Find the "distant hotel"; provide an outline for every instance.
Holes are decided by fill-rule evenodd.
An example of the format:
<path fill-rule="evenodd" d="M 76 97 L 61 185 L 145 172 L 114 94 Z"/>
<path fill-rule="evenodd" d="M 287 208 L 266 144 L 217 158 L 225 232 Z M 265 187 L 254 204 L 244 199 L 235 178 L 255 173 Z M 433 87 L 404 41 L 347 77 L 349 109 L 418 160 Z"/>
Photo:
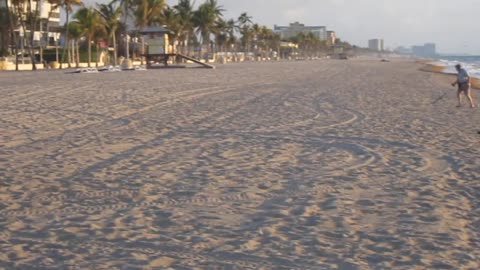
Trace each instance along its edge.
<path fill-rule="evenodd" d="M 274 32 L 280 35 L 280 38 L 285 41 L 295 37 L 302 33 L 313 33 L 314 36 L 320 40 L 327 41 L 331 45 L 335 45 L 336 35 L 334 31 L 327 31 L 326 26 L 307 26 L 298 22 L 289 24 L 289 26 L 280 26 L 274 25 Z"/>
<path fill-rule="evenodd" d="M 422 46 L 412 46 L 412 54 L 416 56 L 425 57 L 434 57 L 437 55 L 436 48 L 436 44 L 432 43 L 427 43 Z"/>
<path fill-rule="evenodd" d="M 384 51 L 384 40 L 382 39 L 372 39 L 368 41 L 368 48 L 373 51 L 380 52 Z"/>

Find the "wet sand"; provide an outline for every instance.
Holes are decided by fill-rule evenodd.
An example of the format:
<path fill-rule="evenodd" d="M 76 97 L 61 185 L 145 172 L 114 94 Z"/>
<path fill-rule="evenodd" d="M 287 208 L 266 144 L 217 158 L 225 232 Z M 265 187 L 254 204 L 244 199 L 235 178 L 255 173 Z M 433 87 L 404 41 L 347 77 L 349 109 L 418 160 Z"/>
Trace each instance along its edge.
<path fill-rule="evenodd" d="M 480 264 L 480 126 L 479 109 L 456 108 L 455 91 L 442 75 L 422 72 L 416 63 L 398 60 L 388 63 L 370 60 L 325 61 L 246 63 L 220 66 L 215 70 L 160 70 L 99 74 L 66 74 L 56 71 L 50 72 L 0 73 L 0 269 L 480 269 Z"/>

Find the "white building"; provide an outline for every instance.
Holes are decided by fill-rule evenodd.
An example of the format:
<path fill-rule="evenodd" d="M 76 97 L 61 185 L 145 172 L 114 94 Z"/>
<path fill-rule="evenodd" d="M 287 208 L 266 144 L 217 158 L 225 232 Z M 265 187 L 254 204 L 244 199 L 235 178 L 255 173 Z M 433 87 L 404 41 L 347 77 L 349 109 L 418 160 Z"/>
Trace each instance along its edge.
<path fill-rule="evenodd" d="M 279 26 L 275 25 L 274 28 L 274 32 L 280 35 L 281 39 L 283 40 L 287 40 L 292 38 L 296 36 L 301 33 L 313 33 L 318 39 L 323 40 L 327 40 L 328 36 L 327 35 L 327 31 L 325 26 L 305 26 L 305 25 L 298 22 L 294 22 L 296 23 L 292 23 L 288 26 Z"/>
<path fill-rule="evenodd" d="M 372 39 L 368 41 L 368 47 L 370 50 L 379 52 L 384 51 L 384 40 L 382 39 Z"/>
<path fill-rule="evenodd" d="M 38 28 L 33 30 L 34 39 L 35 43 L 34 46 L 54 46 L 56 42 L 59 37 L 60 29 L 60 8 L 53 8 L 53 6 L 45 0 L 39 0 L 38 2 L 41 6 L 38 6 L 39 17 L 39 21 Z M 20 27 L 15 30 L 18 36 L 23 36 L 28 35 L 32 32 L 27 23 L 26 25 L 26 32 L 28 33 L 24 33 L 23 29 Z M 35 12 L 37 9 L 37 1 L 32 1 L 31 5 L 32 12 Z M 13 10 L 12 0 L 7 0 L 9 8 Z M 0 8 L 5 7 L 5 1 L 0 1 Z M 26 1 L 23 6 L 23 10 L 27 11 L 27 6 Z"/>

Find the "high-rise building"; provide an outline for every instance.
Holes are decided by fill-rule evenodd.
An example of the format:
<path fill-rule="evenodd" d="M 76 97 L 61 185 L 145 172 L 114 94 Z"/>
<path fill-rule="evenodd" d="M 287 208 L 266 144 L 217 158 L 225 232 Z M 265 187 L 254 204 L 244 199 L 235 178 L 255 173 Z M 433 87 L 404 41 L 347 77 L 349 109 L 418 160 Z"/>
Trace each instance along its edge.
<path fill-rule="evenodd" d="M 327 40 L 328 36 L 327 35 L 327 31 L 325 26 L 307 26 L 298 22 L 294 22 L 296 23 L 292 23 L 288 26 L 279 26 L 275 25 L 274 28 L 274 32 L 279 34 L 282 40 L 287 40 L 292 38 L 296 36 L 301 33 L 313 33 L 314 36 L 321 40 Z"/>
<path fill-rule="evenodd" d="M 437 55 L 436 48 L 436 44 L 432 43 L 427 43 L 422 46 L 412 46 L 412 52 L 415 56 L 426 57 L 434 57 Z"/>
<path fill-rule="evenodd" d="M 384 51 L 384 40 L 382 39 L 372 39 L 368 41 L 368 47 L 370 50 L 379 52 Z"/>

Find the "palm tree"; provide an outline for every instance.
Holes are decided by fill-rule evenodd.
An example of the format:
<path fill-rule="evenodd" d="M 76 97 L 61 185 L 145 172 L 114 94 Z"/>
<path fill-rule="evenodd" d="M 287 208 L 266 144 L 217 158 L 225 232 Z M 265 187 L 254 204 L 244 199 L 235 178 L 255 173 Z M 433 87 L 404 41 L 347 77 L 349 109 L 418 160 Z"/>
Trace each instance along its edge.
<path fill-rule="evenodd" d="M 240 33 L 242 37 L 242 44 L 244 51 L 248 53 L 250 50 L 250 43 L 253 38 L 253 33 L 251 29 L 252 21 L 252 17 L 250 16 L 245 12 L 241 14 L 237 20 L 238 22 L 238 26 L 240 30 Z"/>
<path fill-rule="evenodd" d="M 7 38 L 9 30 L 9 16 L 6 14 L 9 13 L 7 9 L 2 7 L 1 9 L 0 7 L 0 56 L 6 56 L 6 50 L 8 42 Z"/>
<path fill-rule="evenodd" d="M 224 24 L 221 23 L 219 26 L 221 29 L 223 26 L 223 33 L 221 34 L 225 35 L 225 42 L 224 46 L 227 48 L 227 52 L 231 52 L 229 48 L 233 48 L 235 53 L 236 52 L 236 48 L 237 38 L 235 34 L 236 30 L 239 28 L 234 19 L 228 19 L 230 20 L 224 22 Z M 219 40 L 218 36 L 217 38 L 217 42 L 221 42 L 223 37 L 221 35 Z M 235 54 L 235 58 L 236 60 L 236 56 Z"/>
<path fill-rule="evenodd" d="M 65 33 L 65 40 L 60 63 L 60 68 L 62 68 L 62 64 L 65 58 L 65 51 L 69 43 L 69 37 L 68 28 L 70 16 L 70 14 L 73 10 L 74 5 L 75 6 L 83 6 L 83 0 L 49 0 L 49 1 L 53 6 L 54 8 L 61 7 L 65 10 L 66 14 Z M 68 61 L 68 65 L 69 69 L 71 67 L 71 63 L 69 62 Z"/>
<path fill-rule="evenodd" d="M 18 65 L 18 58 L 17 39 L 14 30 L 18 25 L 18 17 L 16 13 L 10 9 L 9 2 L 8 0 L 5 0 L 5 8 L 7 11 L 7 19 L 9 27 L 9 33 L 12 44 L 12 50 L 14 50 L 15 58 L 15 70 L 17 71 L 19 70 Z"/>
<path fill-rule="evenodd" d="M 210 37 L 212 33 L 214 33 L 218 19 L 222 17 L 222 12 L 224 11 L 222 7 L 218 5 L 217 0 L 207 0 L 197 8 L 199 9 L 194 12 L 194 24 L 197 29 L 197 33 L 201 36 L 202 40 L 202 44 L 207 47 L 207 54 L 209 51 Z"/>
<path fill-rule="evenodd" d="M 257 44 L 260 56 L 263 58 L 266 58 L 267 54 L 268 53 L 270 48 L 269 47 L 267 41 L 270 38 L 271 30 L 265 26 L 260 26 L 257 36 Z"/>
<path fill-rule="evenodd" d="M 102 19 L 98 12 L 92 7 L 88 8 L 84 7 L 77 11 L 74 16 L 78 24 L 78 26 L 81 30 L 84 37 L 85 36 L 87 40 L 88 50 L 88 67 L 92 66 L 91 65 L 91 44 L 95 37 L 100 32 L 105 32 L 105 29 L 101 21 Z"/>
<path fill-rule="evenodd" d="M 101 15 L 104 26 L 107 33 L 108 39 L 112 41 L 114 49 L 114 65 L 117 65 L 117 57 L 118 57 L 116 37 L 117 35 L 117 31 L 120 25 L 120 17 L 122 13 L 122 6 L 115 6 L 115 2 L 112 2 L 108 4 L 97 4 L 97 12 Z"/>
<path fill-rule="evenodd" d="M 305 54 L 305 50 L 307 41 L 307 37 L 306 36 L 304 32 L 300 33 L 291 39 L 294 43 L 297 43 L 300 51 L 303 57 Z"/>
<path fill-rule="evenodd" d="M 102 58 L 102 54 L 100 51 L 100 41 L 102 41 L 107 40 L 108 42 L 109 37 L 102 20 L 101 16 L 99 16 L 98 15 L 99 19 L 100 28 L 96 31 L 95 32 L 93 36 L 93 42 L 95 45 L 95 55 L 96 53 L 95 62 L 95 67 L 99 67 L 99 62 Z M 103 61 L 104 64 L 107 61 Z M 97 10 L 96 13 L 98 14 Z"/>
<path fill-rule="evenodd" d="M 322 41 L 316 36 L 311 32 L 306 32 L 308 33 L 300 33 L 296 36 L 291 39 L 291 40 L 299 45 L 299 48 L 303 56 L 309 57 L 319 53 L 319 52 L 322 48 Z"/>
<path fill-rule="evenodd" d="M 167 6 L 165 0 L 137 0 L 136 4 L 136 8 L 134 12 L 135 20 L 135 24 L 138 29 L 143 29 L 149 26 L 161 24 L 160 23 L 162 20 L 164 10 Z M 144 52 L 144 40 L 142 37 L 142 55 Z M 143 56 L 142 59 L 142 64 L 143 62 Z"/>
<path fill-rule="evenodd" d="M 40 18 L 39 14 L 40 6 L 38 3 L 40 1 L 36 1 L 35 9 L 33 9 L 33 2 L 36 0 L 27 0 L 27 14 L 26 19 L 29 24 L 30 33 L 28 42 L 29 48 L 30 57 L 32 65 L 32 70 L 37 70 L 36 64 L 36 60 L 34 46 L 34 32 L 38 30 L 39 26 L 39 18 Z"/>
<path fill-rule="evenodd" d="M 276 55 L 278 56 L 280 52 L 280 47 L 281 39 L 280 35 L 276 33 L 271 29 L 268 29 L 267 27 L 265 34 L 265 40 L 264 40 L 267 51 L 276 51 Z"/>
<path fill-rule="evenodd" d="M 241 27 L 246 26 L 244 25 L 249 25 L 253 23 L 252 18 L 252 16 L 250 16 L 245 12 L 243 13 L 241 13 L 241 14 L 238 19 L 237 19 L 240 26 Z"/>
<path fill-rule="evenodd" d="M 260 37 L 261 31 L 261 27 L 260 25 L 256 23 L 257 24 L 253 24 L 251 28 L 254 45 L 254 47 L 255 51 L 254 51 L 256 55 L 254 56 L 257 56 L 259 48 L 258 49 L 258 45 Z"/>
<path fill-rule="evenodd" d="M 113 2 L 118 3 L 120 7 L 121 6 L 123 10 L 123 20 L 125 44 L 125 57 L 128 62 L 129 59 L 129 45 L 128 32 L 127 21 L 130 16 L 130 13 L 133 9 L 135 5 L 135 0 L 113 0 Z"/>
<path fill-rule="evenodd" d="M 30 57 L 32 66 L 32 70 L 37 70 L 35 62 L 36 62 L 34 50 L 33 46 L 34 40 L 34 32 L 38 28 L 39 8 L 40 5 L 36 5 L 35 9 L 32 2 L 35 0 L 11 0 L 14 7 L 14 11 L 20 19 L 19 18 L 19 23 L 21 27 L 23 33 L 27 34 L 26 38 L 22 38 L 22 46 L 24 45 L 24 41 L 26 41 L 27 48 L 29 52 Z M 23 53 L 23 47 L 22 49 L 22 55 Z M 22 57 L 23 60 L 23 54 Z"/>
<path fill-rule="evenodd" d="M 245 53 L 250 53 L 252 47 L 252 43 L 255 35 L 254 31 L 252 28 L 252 26 L 246 25 L 242 27 L 241 32 L 241 39 L 243 48 Z"/>
<path fill-rule="evenodd" d="M 5 7 L 1 8 L 0 9 L 0 35 L 1 39 L 0 44 L 0 56 L 6 56 L 8 53 L 8 49 L 10 37 L 10 28 L 11 30 L 10 23 L 10 11 Z"/>
<path fill-rule="evenodd" d="M 235 20 L 233 19 L 228 19 L 226 27 L 227 25 L 226 32 L 228 33 L 229 39 L 228 43 L 231 45 L 234 45 L 236 42 L 236 38 L 235 33 L 237 29 L 238 31 L 238 25 L 237 25 Z"/>
<path fill-rule="evenodd" d="M 215 30 L 214 28 L 215 40 L 216 45 L 220 50 L 221 52 L 225 52 L 227 48 L 229 37 L 228 31 L 229 26 L 227 21 L 221 18 L 217 20 Z"/>
<path fill-rule="evenodd" d="M 184 30 L 183 31 L 184 24 L 182 21 L 180 16 L 177 10 L 173 8 L 167 7 L 164 11 L 161 20 L 160 19 L 161 24 L 166 25 L 169 31 L 170 42 L 173 46 L 174 50 L 176 50 L 176 46 Z"/>
<path fill-rule="evenodd" d="M 225 51 L 230 52 L 229 48 L 233 47 L 236 43 L 237 39 L 235 33 L 238 28 L 238 27 L 235 20 L 233 19 L 225 20 L 221 18 L 217 21 L 217 25 L 215 31 L 216 40 L 217 44 L 222 50 L 227 50 Z"/>
<path fill-rule="evenodd" d="M 136 0 L 136 8 L 134 12 L 135 18 L 135 22 L 136 26 L 140 28 L 144 28 L 150 26 L 159 24 L 162 18 L 164 9 L 167 7 L 165 0 Z"/>
<path fill-rule="evenodd" d="M 177 5 L 173 6 L 179 18 L 178 22 L 180 30 L 179 34 L 178 39 L 181 43 L 182 49 L 182 53 L 186 54 L 187 47 L 191 47 L 189 45 L 190 38 L 194 36 L 194 2 L 187 0 L 179 0 Z"/>
<path fill-rule="evenodd" d="M 69 23 L 68 27 L 68 31 L 69 35 L 73 40 L 74 45 L 73 48 L 72 53 L 74 56 L 73 58 L 77 68 L 79 67 L 80 57 L 79 46 L 79 42 L 83 34 L 82 32 L 81 25 L 76 21 L 74 21 Z"/>

